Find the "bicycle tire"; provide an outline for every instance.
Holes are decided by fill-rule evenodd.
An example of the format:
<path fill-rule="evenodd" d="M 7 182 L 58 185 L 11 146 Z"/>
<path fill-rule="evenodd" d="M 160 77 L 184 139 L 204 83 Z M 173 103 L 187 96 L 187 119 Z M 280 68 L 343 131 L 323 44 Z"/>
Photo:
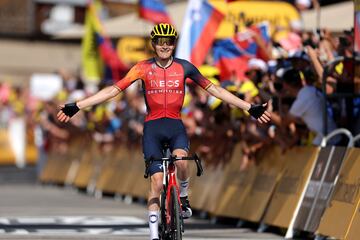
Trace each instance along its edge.
<path fill-rule="evenodd" d="M 177 190 L 175 186 L 171 186 L 173 187 L 170 189 L 171 193 L 170 197 L 171 196 L 169 213 L 171 217 L 170 222 L 170 235 L 172 240 L 181 240 L 182 238 L 182 225 L 180 211 L 180 207 L 178 199 L 178 195 Z"/>
<path fill-rule="evenodd" d="M 167 239 L 167 235 L 166 233 L 167 229 L 166 222 L 166 194 L 165 190 L 161 192 L 160 201 L 160 221 L 159 228 L 160 238 L 161 240 L 165 240 Z"/>

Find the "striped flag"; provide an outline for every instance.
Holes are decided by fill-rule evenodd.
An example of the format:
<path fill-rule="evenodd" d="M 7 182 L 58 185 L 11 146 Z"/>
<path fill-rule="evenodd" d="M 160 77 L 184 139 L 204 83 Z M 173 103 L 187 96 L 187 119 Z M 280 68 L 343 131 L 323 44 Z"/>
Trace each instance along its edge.
<path fill-rule="evenodd" d="M 248 67 L 248 61 L 252 56 L 238 46 L 232 38 L 220 40 L 215 43 L 213 49 L 213 53 L 215 65 L 220 69 L 220 78 L 222 81 L 226 80 L 230 80 L 233 75 L 234 75 L 241 80 L 245 78 L 245 72 Z"/>
<path fill-rule="evenodd" d="M 111 40 L 107 37 L 101 21 L 99 12 L 101 11 L 102 7 L 101 2 L 97 0 L 90 2 L 87 9 L 85 23 L 85 33 L 82 42 L 82 57 L 83 73 L 86 79 L 98 82 L 101 80 L 114 82 L 121 79 L 120 73 L 128 69 L 126 65 L 122 62 L 112 44 Z"/>
<path fill-rule="evenodd" d="M 161 23 L 171 23 L 171 20 L 166 10 L 164 3 L 160 0 L 140 0 L 139 3 L 139 16 L 142 18 L 152 22 L 156 24 Z"/>
<path fill-rule="evenodd" d="M 177 48 L 176 57 L 188 60 L 198 67 L 202 64 L 215 38 L 216 32 L 224 16 L 221 12 L 216 9 L 205 0 L 190 0 L 188 5 L 180 38 L 179 43 Z"/>

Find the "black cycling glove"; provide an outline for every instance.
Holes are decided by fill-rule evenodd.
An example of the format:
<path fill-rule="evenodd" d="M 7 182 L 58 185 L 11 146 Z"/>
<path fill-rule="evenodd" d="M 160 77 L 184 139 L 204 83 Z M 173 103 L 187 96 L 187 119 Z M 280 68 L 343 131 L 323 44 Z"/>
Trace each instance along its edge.
<path fill-rule="evenodd" d="M 61 109 L 65 115 L 71 118 L 74 115 L 80 110 L 78 106 L 77 106 L 75 102 L 73 103 L 69 103 L 64 105 L 66 106 Z"/>
<path fill-rule="evenodd" d="M 266 110 L 266 106 L 264 107 L 263 105 L 259 104 L 254 105 L 252 104 L 250 109 L 248 111 L 250 115 L 257 119 L 262 116 L 262 115 Z"/>

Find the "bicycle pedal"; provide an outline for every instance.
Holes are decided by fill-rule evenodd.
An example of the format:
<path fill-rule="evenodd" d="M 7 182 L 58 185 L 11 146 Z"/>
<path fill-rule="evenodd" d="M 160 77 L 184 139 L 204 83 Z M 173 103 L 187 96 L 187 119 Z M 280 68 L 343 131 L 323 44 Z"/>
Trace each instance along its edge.
<path fill-rule="evenodd" d="M 182 215 L 183 219 L 187 219 L 191 217 L 192 215 L 192 210 L 189 208 L 187 208 L 186 211 L 182 211 Z"/>

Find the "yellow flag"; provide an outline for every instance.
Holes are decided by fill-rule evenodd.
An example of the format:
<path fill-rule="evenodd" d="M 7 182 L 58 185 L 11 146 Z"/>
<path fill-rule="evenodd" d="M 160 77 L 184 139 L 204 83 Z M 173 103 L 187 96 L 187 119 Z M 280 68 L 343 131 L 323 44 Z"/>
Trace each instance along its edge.
<path fill-rule="evenodd" d="M 84 35 L 82 41 L 82 63 L 83 75 L 86 80 L 91 81 L 98 82 L 102 79 L 103 73 L 104 65 L 99 53 L 98 46 L 96 40 L 96 33 L 100 31 L 97 17 L 95 13 L 95 9 L 101 9 L 101 4 L 98 0 L 90 3 L 86 12 L 85 21 L 85 30 Z"/>

